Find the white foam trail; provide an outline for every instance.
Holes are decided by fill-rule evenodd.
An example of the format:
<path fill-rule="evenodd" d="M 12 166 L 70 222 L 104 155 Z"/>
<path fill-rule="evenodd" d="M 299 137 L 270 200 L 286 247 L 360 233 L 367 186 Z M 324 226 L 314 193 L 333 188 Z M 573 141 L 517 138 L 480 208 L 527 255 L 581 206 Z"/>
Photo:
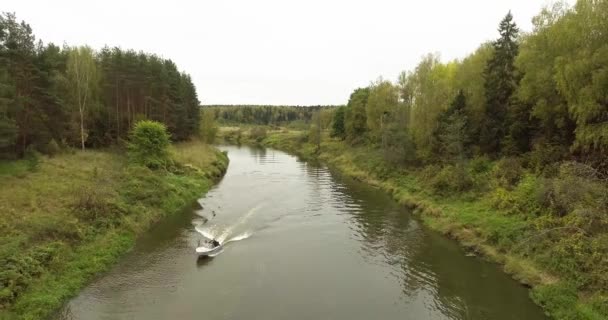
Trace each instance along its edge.
<path fill-rule="evenodd" d="M 262 207 L 262 205 L 258 205 L 251 209 L 236 222 L 236 223 L 229 227 L 217 238 L 219 242 L 224 243 L 224 242 L 228 236 L 232 233 L 235 228 L 246 223 L 249 218 Z"/>
<path fill-rule="evenodd" d="M 209 230 L 205 230 L 201 228 L 198 227 L 200 226 L 195 226 L 195 230 L 205 237 L 206 238 L 211 239 L 215 239 L 215 237 Z"/>
<path fill-rule="evenodd" d="M 240 235 L 234 237 L 230 239 L 223 243 L 226 244 L 230 242 L 234 242 L 243 240 L 249 238 L 252 234 L 249 232 L 247 232 Z"/>

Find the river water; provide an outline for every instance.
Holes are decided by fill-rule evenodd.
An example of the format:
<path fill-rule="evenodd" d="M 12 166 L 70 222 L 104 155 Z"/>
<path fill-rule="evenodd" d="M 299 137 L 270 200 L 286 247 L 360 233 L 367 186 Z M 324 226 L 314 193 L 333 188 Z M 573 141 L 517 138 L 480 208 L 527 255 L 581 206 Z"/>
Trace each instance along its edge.
<path fill-rule="evenodd" d="M 497 266 L 465 255 L 456 243 L 422 227 L 407 210 L 399 206 L 381 191 L 332 173 L 325 167 L 307 163 L 280 151 L 230 146 L 221 148 L 228 151 L 230 165 L 224 179 L 192 208 L 161 223 L 140 240 L 134 249 L 109 272 L 93 282 L 59 312 L 57 319 L 323 319 L 545 319 L 543 312 L 528 298 L 528 291 L 500 271 Z M 220 255 L 197 261 L 194 251 L 203 234 L 212 235 L 227 243 Z"/>

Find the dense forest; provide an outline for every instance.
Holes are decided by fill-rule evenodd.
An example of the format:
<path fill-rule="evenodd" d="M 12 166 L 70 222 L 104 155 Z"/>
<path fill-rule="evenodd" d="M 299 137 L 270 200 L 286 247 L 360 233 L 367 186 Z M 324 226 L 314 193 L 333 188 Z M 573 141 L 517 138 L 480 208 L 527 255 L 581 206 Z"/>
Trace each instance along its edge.
<path fill-rule="evenodd" d="M 259 105 L 208 105 L 204 107 L 208 110 L 213 110 L 215 117 L 220 124 L 244 124 L 267 125 L 273 125 L 275 126 L 293 124 L 295 122 L 299 122 L 303 124 L 307 124 L 311 121 L 314 112 L 321 110 L 328 122 L 331 121 L 331 114 L 330 110 L 336 106 L 281 106 Z"/>
<path fill-rule="evenodd" d="M 354 90 L 344 111 L 344 121 L 336 123 L 335 134 L 354 144 L 364 142 L 383 146 L 397 163 L 415 162 L 421 163 L 452 162 L 478 155 L 486 155 L 493 158 L 526 155 L 533 166 L 539 169 L 561 160 L 574 160 L 585 163 L 605 173 L 608 168 L 608 51 L 608 1 L 581 0 L 572 8 L 561 2 L 546 8 L 533 20 L 534 30 L 528 34 L 520 32 L 510 13 L 500 22 L 498 39 L 482 45 L 473 53 L 463 59 L 442 63 L 438 55 L 429 54 L 412 70 L 402 72 L 396 84 L 380 78 L 368 87 Z"/>
<path fill-rule="evenodd" d="M 2 13 L 0 17 L 0 157 L 9 158 L 19 157 L 30 151 L 52 153 L 63 147 L 76 147 L 80 148 L 104 146 L 124 140 L 134 122 L 141 119 L 149 119 L 163 122 L 169 130 L 174 140 L 182 140 L 199 130 L 199 103 L 196 91 L 189 75 L 179 71 L 174 62 L 152 54 L 107 47 L 98 52 L 88 47 L 62 47 L 37 41 L 30 26 L 24 22 L 19 22 L 13 13 Z"/>

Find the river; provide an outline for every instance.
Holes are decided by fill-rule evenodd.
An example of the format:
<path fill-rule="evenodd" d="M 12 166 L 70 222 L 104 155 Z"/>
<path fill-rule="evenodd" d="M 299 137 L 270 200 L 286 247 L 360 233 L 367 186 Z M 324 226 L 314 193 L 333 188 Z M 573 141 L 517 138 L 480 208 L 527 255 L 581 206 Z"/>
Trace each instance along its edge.
<path fill-rule="evenodd" d="M 514 319 L 546 319 L 541 310 L 528 298 L 528 291 L 499 270 L 498 266 L 467 255 L 455 242 L 425 228 L 406 210 L 381 191 L 339 175 L 322 166 L 299 161 L 296 157 L 271 149 L 225 146 L 231 161 L 224 179 L 193 207 L 158 224 L 109 272 L 101 276 L 65 305 L 55 318 L 63 320 L 82 319 L 351 319 Z M 213 234 L 227 243 L 220 255 L 198 261 L 193 253 L 202 234 Z"/>

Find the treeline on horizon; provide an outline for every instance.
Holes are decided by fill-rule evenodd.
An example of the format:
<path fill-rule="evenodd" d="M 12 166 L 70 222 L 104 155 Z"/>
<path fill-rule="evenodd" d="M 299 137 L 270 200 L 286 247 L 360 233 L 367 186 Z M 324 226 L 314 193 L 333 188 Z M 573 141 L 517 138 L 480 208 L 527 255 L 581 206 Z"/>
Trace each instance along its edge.
<path fill-rule="evenodd" d="M 152 54 L 108 47 L 95 51 L 88 46 L 70 47 L 65 45 L 61 47 L 37 41 L 30 26 L 24 22 L 18 22 L 14 13 L 1 13 L 0 18 L 0 158 L 12 158 L 19 157 L 30 151 L 53 153 L 59 148 L 68 147 L 82 148 L 107 146 L 127 138 L 129 132 L 135 122 L 142 119 L 156 120 L 165 124 L 174 140 L 183 140 L 199 130 L 200 108 L 195 87 L 189 75 L 180 71 L 173 61 Z"/>
<path fill-rule="evenodd" d="M 538 167 L 564 160 L 574 160 L 586 163 L 605 172 L 608 165 L 608 1 L 580 0 L 572 7 L 561 1 L 546 8 L 533 19 L 534 31 L 521 34 L 510 13 L 499 23 L 499 38 L 492 42 L 482 44 L 475 52 L 463 59 L 442 63 L 437 54 L 426 55 L 414 70 L 401 72 L 396 83 L 381 79 L 374 82 L 368 87 L 354 90 L 346 107 L 338 109 L 334 116 L 334 135 L 353 143 L 369 143 L 382 146 L 390 158 L 398 163 L 415 163 L 455 162 L 478 155 L 487 155 L 493 158 L 526 155 L 533 166 Z"/>
<path fill-rule="evenodd" d="M 325 113 L 338 106 L 326 105 L 303 106 L 271 105 L 203 105 L 204 110 L 212 110 L 217 121 L 222 124 L 244 124 L 267 125 L 275 126 L 288 124 L 296 122 L 309 123 L 315 112 L 320 110 Z"/>

